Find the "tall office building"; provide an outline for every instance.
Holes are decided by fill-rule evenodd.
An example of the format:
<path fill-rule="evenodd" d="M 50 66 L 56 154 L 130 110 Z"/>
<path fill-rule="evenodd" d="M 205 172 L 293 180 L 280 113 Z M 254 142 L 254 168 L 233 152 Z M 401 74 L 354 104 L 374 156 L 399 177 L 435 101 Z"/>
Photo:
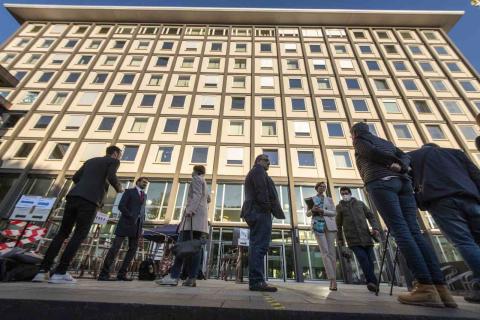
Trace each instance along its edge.
<path fill-rule="evenodd" d="M 478 133 L 473 119 L 480 108 L 480 88 L 478 74 L 446 35 L 461 16 L 463 12 L 254 9 L 5 5 L 21 26 L 0 48 L 0 63 L 20 80 L 16 88 L 0 88 L 1 94 L 12 102 L 9 118 L 1 128 L 0 145 L 0 186 L 1 212 L 6 218 L 21 194 L 63 197 L 71 186 L 70 176 L 89 158 L 102 155 L 108 145 L 116 144 L 124 150 L 119 175 L 128 187 L 139 176 L 150 177 L 147 227 L 180 221 L 191 171 L 194 164 L 205 164 L 213 201 L 210 206 L 211 242 L 208 253 L 210 276 L 217 276 L 222 254 L 231 247 L 233 228 L 246 225 L 240 219 L 244 178 L 257 154 L 267 153 L 272 161 L 269 173 L 277 184 L 281 202 L 287 218 L 274 221 L 273 237 L 266 264 L 268 278 L 299 279 L 323 279 L 325 274 L 319 251 L 310 230 L 303 199 L 315 193 L 313 187 L 316 182 L 327 181 L 330 195 L 338 202 L 340 186 L 351 186 L 357 198 L 367 201 L 355 163 L 349 127 L 359 121 L 367 121 L 372 133 L 388 139 L 404 150 L 416 149 L 426 142 L 462 149 L 478 163 L 480 159 L 473 142 Z M 441 234 L 427 213 L 420 213 L 420 221 L 443 263 L 462 260 Z M 339 259 L 339 277 L 352 282 L 361 278 L 355 259 Z M 99 253 L 108 246 L 114 227 L 113 223 L 100 228 Z M 108 194 L 102 210 L 117 218 L 117 200 L 113 191 Z M 62 212 L 62 200 L 52 214 L 48 238 L 57 230 Z M 75 267 L 90 248 L 85 245 L 77 258 Z M 387 267 L 385 279 L 393 276 Z"/>

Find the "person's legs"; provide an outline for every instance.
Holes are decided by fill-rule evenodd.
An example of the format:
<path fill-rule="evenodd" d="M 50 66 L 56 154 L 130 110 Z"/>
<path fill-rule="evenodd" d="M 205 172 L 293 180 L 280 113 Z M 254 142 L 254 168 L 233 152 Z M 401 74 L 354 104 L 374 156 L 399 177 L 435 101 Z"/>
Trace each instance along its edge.
<path fill-rule="evenodd" d="M 370 283 L 377 284 L 377 278 L 375 274 L 375 268 L 374 263 L 375 259 L 374 248 L 373 246 L 366 246 L 368 247 L 364 247 L 367 254 L 368 259 L 367 260 L 367 267 L 365 271 L 364 272 L 366 275 L 367 283 Z"/>
<path fill-rule="evenodd" d="M 330 248 L 328 238 L 327 240 L 327 235 L 328 231 L 326 231 L 322 233 L 320 233 L 313 231 L 319 247 L 322 259 L 326 274 L 328 280 L 335 280 L 335 270 L 333 266 L 332 256 L 330 252 L 329 253 Z"/>
<path fill-rule="evenodd" d="M 99 278 L 108 278 L 109 274 L 111 271 L 111 267 L 114 261 L 117 256 L 120 249 L 125 238 L 126 237 L 116 236 L 114 239 L 112 244 L 108 251 L 106 256 L 100 273 Z"/>
<path fill-rule="evenodd" d="M 88 234 L 91 226 L 95 218 L 96 214 L 96 205 L 92 203 L 82 199 L 78 199 L 77 214 L 75 224 L 75 229 L 73 235 L 70 240 L 61 257 L 60 262 L 55 271 L 56 274 L 65 274 L 69 266 L 71 261 L 74 257 L 77 251 Z"/>
<path fill-rule="evenodd" d="M 117 275 L 117 278 L 124 278 L 126 275 L 131 262 L 133 259 L 136 253 L 138 246 L 138 237 L 129 237 L 128 239 L 128 243 L 129 247 L 121 266 Z"/>
<path fill-rule="evenodd" d="M 76 198 L 67 198 L 61 225 L 57 233 L 53 239 L 49 247 L 46 252 L 45 256 L 41 264 L 40 269 L 41 272 L 46 272 L 50 271 L 52 265 L 62 246 L 64 242 L 69 236 L 75 224 L 77 213 Z"/>
<path fill-rule="evenodd" d="M 174 263 L 170 271 L 170 277 L 174 279 L 179 279 L 183 264 L 185 259 L 175 256 Z M 178 241 L 179 242 L 190 239 L 189 238 L 189 232 L 183 231 L 180 232 L 177 242 Z"/>
<path fill-rule="evenodd" d="M 249 258 L 249 286 L 251 287 L 259 284 L 265 282 L 264 269 L 264 258 L 268 250 L 271 238 L 272 220 L 271 216 L 272 215 L 260 212 L 256 212 L 257 219 L 250 227 L 250 235 Z"/>
<path fill-rule="evenodd" d="M 373 252 L 372 246 L 365 247 L 361 246 L 353 246 L 349 248 L 354 252 L 354 253 L 361 267 L 367 283 L 372 283 L 376 284 L 377 280 L 374 273 L 373 266 L 373 261 L 370 260 L 371 258 L 369 254 L 369 251 Z"/>
<path fill-rule="evenodd" d="M 188 277 L 191 279 L 196 279 L 199 273 L 201 262 L 202 253 L 203 247 L 202 249 L 191 257 L 189 266 L 188 271 Z M 202 232 L 194 231 L 194 239 L 201 239 L 205 236 Z"/>

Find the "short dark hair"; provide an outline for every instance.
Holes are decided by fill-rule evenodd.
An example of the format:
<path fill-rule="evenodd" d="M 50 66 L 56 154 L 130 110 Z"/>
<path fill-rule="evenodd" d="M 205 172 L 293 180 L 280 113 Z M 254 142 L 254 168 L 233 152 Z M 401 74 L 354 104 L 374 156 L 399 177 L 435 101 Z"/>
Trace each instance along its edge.
<path fill-rule="evenodd" d="M 431 142 L 429 143 L 424 144 L 424 146 L 431 147 L 439 148 L 440 146 L 437 144 Z"/>
<path fill-rule="evenodd" d="M 206 173 L 206 169 L 205 166 L 201 165 L 196 165 L 193 167 L 193 171 L 197 172 L 198 174 L 203 175 Z"/>
<path fill-rule="evenodd" d="M 343 191 L 348 191 L 349 194 L 352 194 L 351 189 L 349 187 L 345 186 L 344 186 L 340 188 L 340 193 Z"/>
<path fill-rule="evenodd" d="M 140 181 L 145 180 L 148 182 L 149 182 L 149 179 L 146 177 L 142 176 L 140 177 L 136 180 L 136 184 L 138 184 Z"/>
<path fill-rule="evenodd" d="M 120 153 L 121 153 L 121 149 L 119 147 L 115 146 L 110 146 L 106 148 L 106 155 L 109 156 L 113 155 L 115 152 Z"/>
<path fill-rule="evenodd" d="M 256 164 L 261 160 L 263 159 L 261 158 L 267 158 L 269 161 L 269 159 L 268 155 L 264 154 L 261 154 L 257 156 L 254 163 Z"/>
<path fill-rule="evenodd" d="M 320 185 L 325 184 L 326 186 L 326 182 L 322 181 L 320 182 L 318 182 L 315 186 L 315 190 L 317 190 Z"/>

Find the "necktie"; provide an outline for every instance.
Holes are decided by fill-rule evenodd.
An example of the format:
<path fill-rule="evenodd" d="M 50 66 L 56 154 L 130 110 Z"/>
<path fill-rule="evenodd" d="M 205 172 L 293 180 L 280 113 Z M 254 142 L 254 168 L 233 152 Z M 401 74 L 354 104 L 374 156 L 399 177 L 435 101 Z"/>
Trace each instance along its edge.
<path fill-rule="evenodd" d="M 142 191 L 140 191 L 140 196 L 142 204 L 144 201 L 144 192 Z"/>

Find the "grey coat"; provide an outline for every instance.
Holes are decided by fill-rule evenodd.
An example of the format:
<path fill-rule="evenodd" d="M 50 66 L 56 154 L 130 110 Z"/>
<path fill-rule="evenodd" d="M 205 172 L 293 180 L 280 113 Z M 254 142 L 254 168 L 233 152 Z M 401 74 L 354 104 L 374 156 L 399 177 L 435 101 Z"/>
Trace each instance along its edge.
<path fill-rule="evenodd" d="M 185 213 L 193 214 L 192 220 L 188 217 L 184 216 L 179 226 L 179 231 L 184 230 L 190 230 L 208 233 L 208 204 L 210 201 L 210 197 L 205 179 L 204 177 L 194 173 L 188 190 L 186 207 L 185 209 Z M 183 227 L 186 220 L 185 228 Z"/>
<path fill-rule="evenodd" d="M 327 231 L 337 231 L 337 225 L 335 220 L 336 212 L 334 203 L 332 198 L 325 196 L 324 199 L 323 208 L 324 212 L 323 217 L 324 218 Z M 307 216 L 309 217 L 313 217 L 314 213 L 310 210 L 307 211 Z M 312 223 L 313 225 L 313 221 L 312 219 Z"/>

